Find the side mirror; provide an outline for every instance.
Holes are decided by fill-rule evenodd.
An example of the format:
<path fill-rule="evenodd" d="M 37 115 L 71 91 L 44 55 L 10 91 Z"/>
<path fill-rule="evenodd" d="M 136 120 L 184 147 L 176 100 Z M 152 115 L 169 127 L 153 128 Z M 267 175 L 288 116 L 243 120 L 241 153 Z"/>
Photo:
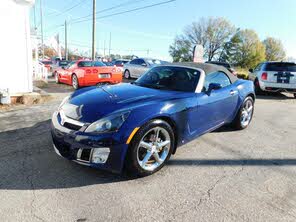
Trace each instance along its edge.
<path fill-rule="evenodd" d="M 252 69 L 249 69 L 249 72 L 252 73 L 254 72 L 254 69 L 250 68 Z"/>
<path fill-rule="evenodd" d="M 146 67 L 147 67 L 147 64 L 146 63 L 142 63 L 141 66 Z"/>
<path fill-rule="evenodd" d="M 217 90 L 222 88 L 221 84 L 217 83 L 211 83 L 209 84 L 208 93 L 209 93 L 214 90 Z"/>

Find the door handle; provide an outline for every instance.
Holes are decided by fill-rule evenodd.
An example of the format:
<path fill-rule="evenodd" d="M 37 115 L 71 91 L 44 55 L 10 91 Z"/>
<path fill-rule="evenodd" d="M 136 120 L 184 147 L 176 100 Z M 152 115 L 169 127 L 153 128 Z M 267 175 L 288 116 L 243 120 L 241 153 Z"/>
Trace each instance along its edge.
<path fill-rule="evenodd" d="M 230 95 L 235 95 L 236 91 L 231 90 L 230 93 Z"/>

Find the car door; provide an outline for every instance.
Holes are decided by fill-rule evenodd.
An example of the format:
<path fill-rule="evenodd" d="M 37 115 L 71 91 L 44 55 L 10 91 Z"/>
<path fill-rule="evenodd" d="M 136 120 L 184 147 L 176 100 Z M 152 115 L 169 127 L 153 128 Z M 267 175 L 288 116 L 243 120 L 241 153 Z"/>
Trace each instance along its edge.
<path fill-rule="evenodd" d="M 222 72 L 215 72 L 210 74 L 206 75 L 203 91 L 196 96 L 197 102 L 197 107 L 196 111 L 190 120 L 189 126 L 194 134 L 199 135 L 211 130 L 212 129 L 231 121 L 236 112 L 239 96 L 236 87 L 232 85 L 230 80 L 226 74 Z M 221 88 L 209 91 L 209 87 L 211 83 L 220 84 Z"/>
<path fill-rule="evenodd" d="M 77 70 L 77 64 L 75 63 L 71 65 L 67 71 L 67 82 L 70 84 L 72 84 L 72 75 L 75 71 L 76 68 Z"/>
<path fill-rule="evenodd" d="M 148 69 L 149 65 L 147 62 L 146 63 L 144 59 L 139 59 L 138 62 L 137 69 L 137 73 L 136 71 L 137 75 L 137 78 L 140 78 L 149 68 Z"/>
<path fill-rule="evenodd" d="M 138 59 L 133 59 L 135 60 L 129 61 L 131 62 L 126 65 L 126 66 L 129 71 L 132 78 L 136 78 L 137 76 L 137 69 Z"/>
<path fill-rule="evenodd" d="M 71 76 L 72 72 L 71 72 L 73 68 L 73 66 L 75 63 L 76 62 L 71 62 L 70 64 L 66 66 L 63 70 L 60 71 L 60 78 L 61 82 L 68 83 L 70 83 L 69 76 Z"/>
<path fill-rule="evenodd" d="M 64 68 L 58 71 L 58 72 L 60 79 L 61 82 L 67 82 L 67 79 L 66 79 L 68 70 L 70 65 L 69 65 Z"/>

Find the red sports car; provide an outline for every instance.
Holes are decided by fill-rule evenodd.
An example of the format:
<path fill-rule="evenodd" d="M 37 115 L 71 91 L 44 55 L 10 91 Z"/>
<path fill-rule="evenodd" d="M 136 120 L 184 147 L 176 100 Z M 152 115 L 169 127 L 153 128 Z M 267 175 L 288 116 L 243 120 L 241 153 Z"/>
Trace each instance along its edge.
<path fill-rule="evenodd" d="M 64 68 L 56 70 L 55 74 L 55 78 L 57 83 L 63 83 L 74 86 L 72 87 L 76 89 L 85 86 L 90 86 L 104 84 L 114 84 L 122 82 L 122 73 L 115 67 L 106 66 L 105 64 L 99 61 L 81 60 L 77 60 L 79 61 L 74 61 L 70 63 Z"/>

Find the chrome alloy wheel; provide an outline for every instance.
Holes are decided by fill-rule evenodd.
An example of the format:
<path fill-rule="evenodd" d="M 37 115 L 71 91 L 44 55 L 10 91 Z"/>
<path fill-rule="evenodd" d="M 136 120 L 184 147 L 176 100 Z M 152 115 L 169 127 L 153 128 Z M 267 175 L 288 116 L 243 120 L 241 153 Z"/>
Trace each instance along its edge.
<path fill-rule="evenodd" d="M 248 126 L 252 118 L 253 112 L 253 104 L 251 100 L 247 100 L 244 105 L 243 108 L 241 115 L 240 122 L 241 120 L 241 125 L 244 127 Z"/>
<path fill-rule="evenodd" d="M 137 148 L 137 160 L 140 167 L 147 171 L 153 171 L 161 165 L 166 159 L 169 153 L 171 147 L 171 143 L 170 136 L 167 130 L 161 127 L 157 127 L 150 129 L 142 138 Z"/>
<path fill-rule="evenodd" d="M 58 74 L 56 71 L 54 75 L 55 75 L 55 82 L 58 83 L 59 83 L 59 79 Z"/>
<path fill-rule="evenodd" d="M 76 75 L 73 75 L 72 78 L 72 85 L 74 89 L 78 89 L 78 80 Z"/>

